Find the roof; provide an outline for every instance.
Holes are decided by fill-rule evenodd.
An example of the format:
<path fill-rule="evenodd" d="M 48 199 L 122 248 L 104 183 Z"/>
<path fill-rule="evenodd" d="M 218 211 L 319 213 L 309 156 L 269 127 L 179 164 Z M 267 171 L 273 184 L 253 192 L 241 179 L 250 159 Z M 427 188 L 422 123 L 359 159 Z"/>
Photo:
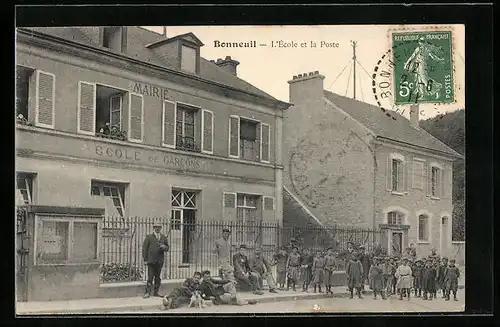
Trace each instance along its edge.
<path fill-rule="evenodd" d="M 391 111 L 391 118 L 379 108 L 379 107 L 343 96 L 324 90 L 324 94 L 326 99 L 333 103 L 371 131 L 378 137 L 389 139 L 440 152 L 453 157 L 462 158 L 460 154 L 421 128 L 416 128 L 411 125 L 410 121 L 395 111 Z"/>
<path fill-rule="evenodd" d="M 162 35 L 152 31 L 136 26 L 129 26 L 127 30 L 127 36 L 128 40 L 126 53 L 121 54 L 127 57 L 173 70 L 177 70 L 167 58 L 161 58 L 146 46 L 167 40 L 170 40 L 182 37 L 190 37 L 199 40 L 192 33 L 188 33 L 167 39 Z M 272 96 L 229 72 L 204 58 L 200 57 L 200 70 L 198 76 L 199 78 L 218 83 L 273 101 L 280 101 Z M 105 51 L 113 52 L 114 51 L 100 45 L 99 38 L 99 27 L 32 27 L 24 29 L 60 38 L 74 42 L 98 48 Z"/>

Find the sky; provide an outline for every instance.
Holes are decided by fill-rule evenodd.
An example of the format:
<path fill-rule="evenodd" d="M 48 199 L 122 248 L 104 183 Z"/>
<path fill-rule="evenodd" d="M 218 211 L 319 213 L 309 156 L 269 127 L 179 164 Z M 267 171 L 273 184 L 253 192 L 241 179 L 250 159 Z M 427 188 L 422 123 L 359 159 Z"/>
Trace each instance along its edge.
<path fill-rule="evenodd" d="M 288 81 L 295 75 L 316 71 L 325 76 L 324 89 L 353 98 L 353 70 L 352 66 L 353 49 L 350 41 L 357 41 L 356 51 L 357 63 L 356 74 L 356 99 L 377 105 L 372 89 L 372 75 L 379 59 L 391 48 L 390 30 L 403 27 L 396 25 L 316 25 L 286 26 L 272 25 L 270 26 L 167 26 L 167 38 L 190 32 L 194 33 L 204 44 L 201 48 L 201 56 L 209 60 L 215 60 L 228 56 L 240 62 L 236 72 L 239 77 L 280 100 L 289 102 Z M 456 103 L 443 105 L 425 104 L 420 105 L 421 112 L 420 119 L 427 119 L 443 113 L 465 108 L 465 25 L 452 25 L 445 27 L 453 30 Z M 231 48 L 215 47 L 215 41 L 226 42 L 247 42 L 256 40 L 257 48 Z M 271 47 L 271 42 L 276 43 L 280 41 L 296 43 L 297 47 Z M 142 26 L 159 33 L 163 33 L 163 26 Z M 427 26 L 405 26 L 420 29 Z M 336 42 L 338 46 L 325 46 Z M 311 47 L 311 42 L 315 42 L 317 47 Z M 408 111 L 402 114 L 408 117 Z M 300 47 L 305 42 L 307 47 Z M 264 43 L 268 46 L 258 46 Z M 321 42 L 326 45 L 321 47 Z"/>

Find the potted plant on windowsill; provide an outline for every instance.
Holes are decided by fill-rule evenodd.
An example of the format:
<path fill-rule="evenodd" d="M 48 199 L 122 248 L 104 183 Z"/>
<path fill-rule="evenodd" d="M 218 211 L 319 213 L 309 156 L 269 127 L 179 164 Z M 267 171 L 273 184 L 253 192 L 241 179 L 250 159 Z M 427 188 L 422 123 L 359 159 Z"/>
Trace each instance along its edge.
<path fill-rule="evenodd" d="M 16 117 L 16 122 L 20 124 L 31 126 L 32 125 L 22 114 L 18 114 Z"/>
<path fill-rule="evenodd" d="M 106 123 L 105 126 L 101 127 L 97 136 L 107 138 L 125 141 L 127 140 L 127 135 L 126 131 L 123 131 L 118 128 L 119 127 L 114 125 L 112 126 L 111 127 L 109 123 Z"/>

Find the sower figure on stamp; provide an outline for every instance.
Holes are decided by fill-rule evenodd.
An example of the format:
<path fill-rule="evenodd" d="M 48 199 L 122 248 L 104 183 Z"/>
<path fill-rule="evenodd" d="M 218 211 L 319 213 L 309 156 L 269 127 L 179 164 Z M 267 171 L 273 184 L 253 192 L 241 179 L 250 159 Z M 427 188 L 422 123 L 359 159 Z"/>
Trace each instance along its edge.
<path fill-rule="evenodd" d="M 219 276 L 222 277 L 224 273 L 223 269 L 224 270 L 233 270 L 231 263 L 231 246 L 229 241 L 229 237 L 231 232 L 228 228 L 224 228 L 222 237 L 216 240 L 215 243 L 214 253 L 217 255 L 217 259 L 219 270 Z"/>
<path fill-rule="evenodd" d="M 450 299 L 450 291 L 452 291 L 453 292 L 454 300 L 458 302 L 457 295 L 458 284 L 458 280 L 460 277 L 460 273 L 459 268 L 455 266 L 455 261 L 456 260 L 452 259 L 449 261 L 449 265 L 446 269 L 444 273 L 443 284 L 444 282 L 444 287 L 443 287 L 446 294 L 445 300 L 449 301 Z"/>
<path fill-rule="evenodd" d="M 277 273 L 277 283 L 279 284 L 279 288 L 280 290 L 284 290 L 284 288 L 286 280 L 286 266 L 288 258 L 288 255 L 285 248 L 283 247 L 273 256 L 273 260 L 272 265 L 276 265 Z"/>
<path fill-rule="evenodd" d="M 169 246 L 167 238 L 164 234 L 161 233 L 162 226 L 159 221 L 155 221 L 153 226 L 154 232 L 151 234 L 147 235 L 143 243 L 142 252 L 143 259 L 147 266 L 147 281 L 144 298 L 149 298 L 151 295 L 151 291 L 153 291 L 153 296 L 160 297 L 159 290 L 161 283 L 161 272 L 164 262 L 165 253 L 169 250 Z M 154 281 L 154 287 L 153 284 L 153 279 Z"/>
<path fill-rule="evenodd" d="M 300 273 L 302 284 L 303 290 L 304 292 L 308 292 L 309 285 L 311 281 L 312 277 L 312 271 L 313 261 L 314 259 L 312 255 L 308 249 L 304 249 L 303 254 L 301 257 L 301 269 Z"/>
<path fill-rule="evenodd" d="M 269 290 L 272 293 L 277 293 L 276 289 L 276 285 L 272 274 L 270 266 L 266 258 L 262 255 L 262 251 L 260 248 L 256 248 L 254 254 L 249 261 L 249 265 L 251 270 L 251 272 L 255 274 L 259 284 L 259 289 L 262 290 L 264 285 L 262 283 L 264 278 L 266 279 Z"/>
<path fill-rule="evenodd" d="M 356 289 L 359 299 L 363 298 L 362 293 L 361 295 L 361 290 L 363 286 L 363 268 L 362 264 L 359 259 L 360 255 L 354 253 L 351 259 L 347 264 L 346 271 L 349 291 L 351 300 L 353 297 L 353 290 Z"/>
<path fill-rule="evenodd" d="M 298 247 L 293 245 L 292 249 L 292 253 L 289 255 L 287 263 L 287 273 L 288 277 L 287 282 L 287 292 L 289 289 L 291 283 L 293 291 L 296 291 L 296 284 L 298 283 L 300 272 L 300 255 L 298 252 Z"/>

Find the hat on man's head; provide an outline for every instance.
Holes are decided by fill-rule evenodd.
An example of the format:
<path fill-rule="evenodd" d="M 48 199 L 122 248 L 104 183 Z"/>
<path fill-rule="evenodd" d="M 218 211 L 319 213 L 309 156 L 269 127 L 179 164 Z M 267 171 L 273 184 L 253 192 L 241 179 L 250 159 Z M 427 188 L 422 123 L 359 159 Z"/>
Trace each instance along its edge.
<path fill-rule="evenodd" d="M 153 227 L 162 227 L 163 225 L 161 220 L 157 218 L 156 217 L 153 221 Z"/>
<path fill-rule="evenodd" d="M 448 260 L 448 258 L 446 257 L 442 257 L 442 260 Z"/>
<path fill-rule="evenodd" d="M 244 248 L 245 249 L 248 247 L 244 244 L 242 244 L 238 247 L 241 249 Z"/>
<path fill-rule="evenodd" d="M 229 232 L 230 233 L 231 232 L 229 228 L 225 228 L 221 231 L 225 232 Z"/>
<path fill-rule="evenodd" d="M 202 276 L 207 275 L 207 274 L 210 275 L 210 271 L 208 270 L 204 270 L 206 271 L 202 271 Z"/>
<path fill-rule="evenodd" d="M 451 259 L 450 258 L 449 263 L 454 263 L 457 261 L 455 259 Z"/>
<path fill-rule="evenodd" d="M 261 253 L 262 251 L 262 249 L 260 248 L 255 248 L 255 253 Z"/>

